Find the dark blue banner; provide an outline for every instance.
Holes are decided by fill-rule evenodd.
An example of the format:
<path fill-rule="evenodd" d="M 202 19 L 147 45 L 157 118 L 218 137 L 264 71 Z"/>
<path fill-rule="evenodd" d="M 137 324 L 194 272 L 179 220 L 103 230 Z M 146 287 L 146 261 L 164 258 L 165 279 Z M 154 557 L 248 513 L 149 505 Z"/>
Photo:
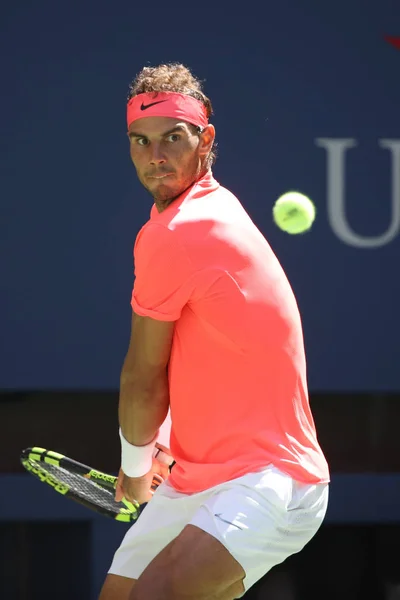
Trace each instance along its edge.
<path fill-rule="evenodd" d="M 144 65 L 175 61 L 186 64 L 203 80 L 214 107 L 219 153 L 214 176 L 238 196 L 279 257 L 293 285 L 303 317 L 311 390 L 383 391 L 400 390 L 400 369 L 398 365 L 400 287 L 398 272 L 400 241 L 400 3 L 393 1 L 367 2 L 340 0 L 333 2 L 282 0 L 276 3 L 244 3 L 237 10 L 227 4 L 110 2 L 58 3 L 47 1 L 32 3 L 25 1 L 7 4 L 0 19 L 1 105 L 1 271 L 0 284 L 1 344 L 0 389 L 57 388 L 116 388 L 129 336 L 131 287 L 133 282 L 132 247 L 137 232 L 148 217 L 152 200 L 136 181 L 125 132 L 125 103 L 129 82 Z M 272 205 L 277 197 L 293 188 L 313 198 L 318 216 L 310 233 L 292 237 L 278 230 L 271 219 Z"/>

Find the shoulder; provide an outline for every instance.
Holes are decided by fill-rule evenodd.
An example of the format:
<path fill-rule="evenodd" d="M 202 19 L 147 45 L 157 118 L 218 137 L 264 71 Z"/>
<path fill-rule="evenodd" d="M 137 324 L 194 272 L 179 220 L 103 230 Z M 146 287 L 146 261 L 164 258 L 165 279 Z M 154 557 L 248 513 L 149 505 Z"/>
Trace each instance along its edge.
<path fill-rule="evenodd" d="M 168 250 L 169 248 L 173 248 L 179 245 L 178 236 L 174 230 L 169 228 L 167 225 L 157 222 L 150 221 L 144 225 L 137 235 L 135 242 L 135 252 L 145 253 L 149 252 L 152 254 L 158 251 Z"/>
<path fill-rule="evenodd" d="M 135 274 L 148 277 L 153 273 L 153 278 L 157 272 L 159 277 L 169 277 L 180 276 L 186 278 L 190 275 L 193 270 L 192 263 L 189 258 L 185 244 L 181 240 L 177 230 L 173 230 L 162 224 L 150 222 L 143 227 L 137 236 L 134 248 L 134 252 Z"/>

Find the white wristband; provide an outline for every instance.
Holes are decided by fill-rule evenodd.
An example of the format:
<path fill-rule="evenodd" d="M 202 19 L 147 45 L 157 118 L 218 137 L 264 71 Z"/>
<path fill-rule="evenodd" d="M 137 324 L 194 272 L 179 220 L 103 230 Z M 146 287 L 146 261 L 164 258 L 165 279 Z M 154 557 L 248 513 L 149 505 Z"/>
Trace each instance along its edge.
<path fill-rule="evenodd" d="M 119 432 L 121 443 L 121 467 L 124 473 L 129 477 L 140 477 L 151 471 L 152 463 L 153 451 L 155 447 L 157 436 L 149 444 L 142 446 L 136 446 L 128 442 L 124 437 L 120 427 Z"/>

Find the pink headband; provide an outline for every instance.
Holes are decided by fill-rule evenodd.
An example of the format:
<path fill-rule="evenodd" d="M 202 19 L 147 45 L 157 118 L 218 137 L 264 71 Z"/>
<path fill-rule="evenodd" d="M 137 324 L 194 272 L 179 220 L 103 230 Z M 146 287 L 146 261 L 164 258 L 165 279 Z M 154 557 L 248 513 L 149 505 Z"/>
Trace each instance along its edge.
<path fill-rule="evenodd" d="M 127 107 L 127 126 L 139 119 L 146 117 L 158 116 L 163 117 L 170 117 L 185 121 L 202 128 L 208 125 L 206 109 L 203 103 L 190 96 L 173 92 L 160 92 L 156 93 L 141 93 L 129 100 Z"/>

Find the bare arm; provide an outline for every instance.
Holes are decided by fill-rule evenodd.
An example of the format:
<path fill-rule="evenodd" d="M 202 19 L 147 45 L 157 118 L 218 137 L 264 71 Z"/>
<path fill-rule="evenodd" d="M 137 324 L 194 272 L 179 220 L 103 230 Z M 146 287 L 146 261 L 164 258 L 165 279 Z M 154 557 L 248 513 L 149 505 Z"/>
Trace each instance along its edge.
<path fill-rule="evenodd" d="M 119 420 L 122 433 L 127 441 L 137 446 L 146 445 L 153 440 L 159 428 L 166 418 L 169 407 L 169 394 L 167 368 L 170 356 L 174 327 L 174 322 L 157 321 L 148 317 L 141 317 L 133 313 L 132 318 L 131 336 L 128 351 L 122 369 L 120 381 Z"/>

